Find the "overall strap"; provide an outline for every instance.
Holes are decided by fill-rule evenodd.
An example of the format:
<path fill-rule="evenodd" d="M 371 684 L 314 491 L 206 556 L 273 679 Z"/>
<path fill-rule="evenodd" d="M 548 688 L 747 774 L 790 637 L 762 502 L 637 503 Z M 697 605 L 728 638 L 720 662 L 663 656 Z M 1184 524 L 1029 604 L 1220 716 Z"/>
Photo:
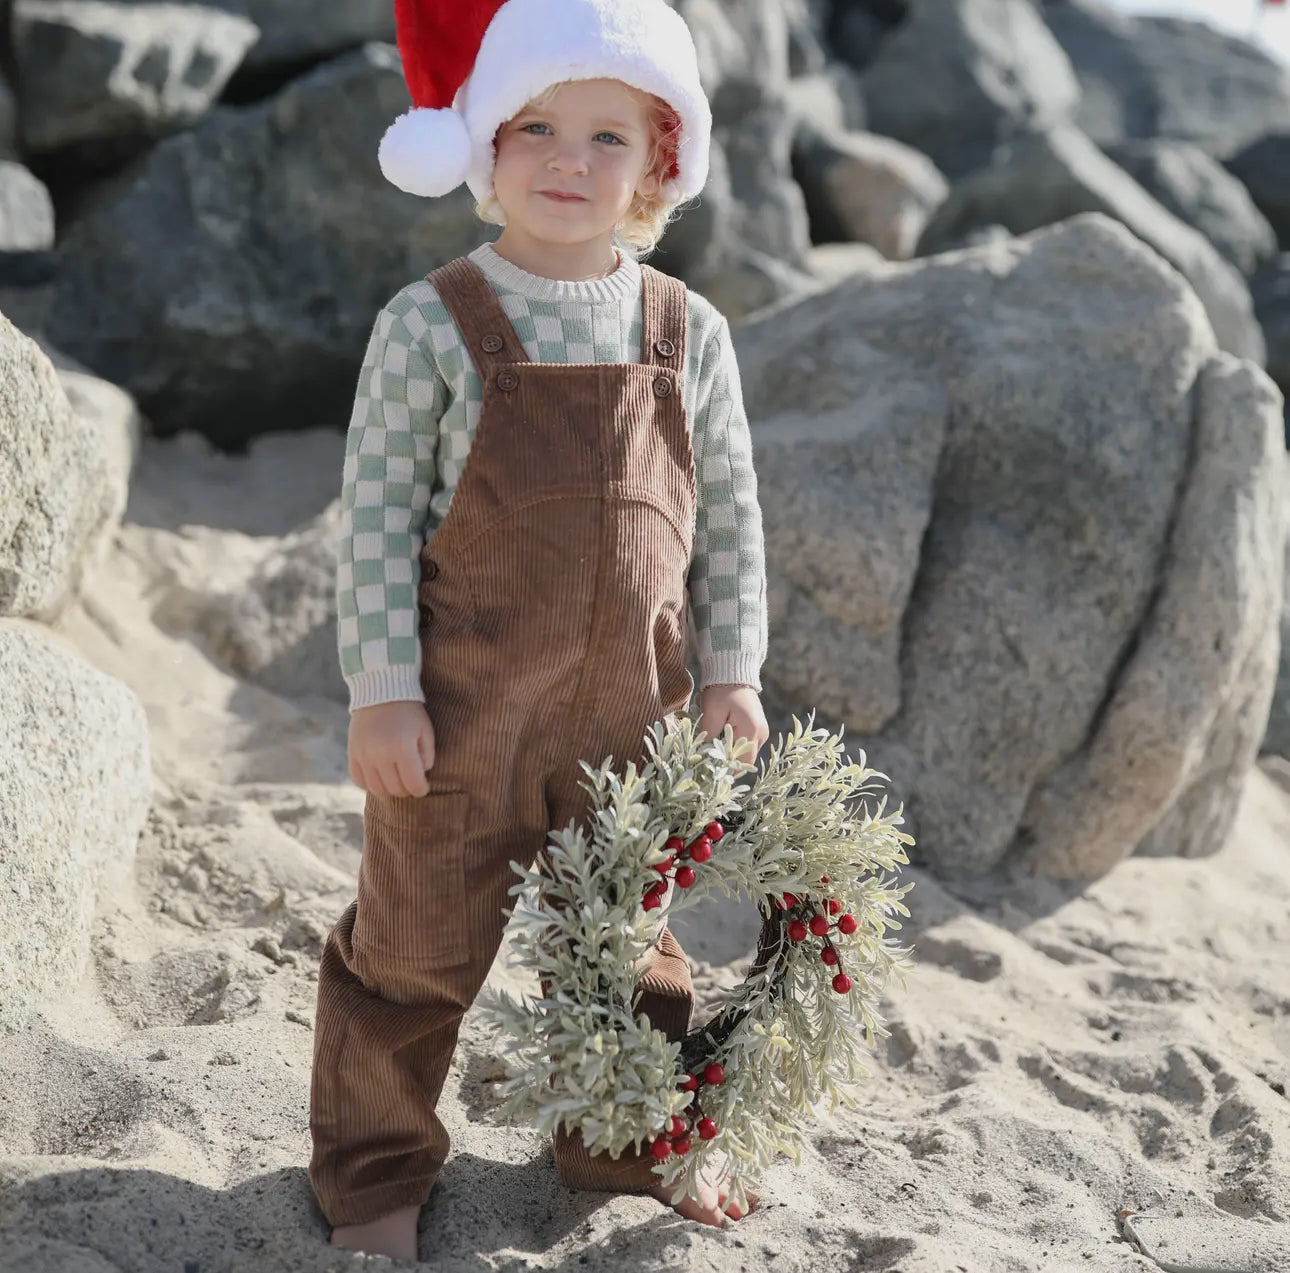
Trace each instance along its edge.
<path fill-rule="evenodd" d="M 641 362 L 649 364 L 674 368 L 680 373 L 685 364 L 688 311 L 687 289 L 684 283 L 646 264 L 642 264 L 642 312 L 643 320 Z"/>
<path fill-rule="evenodd" d="M 519 337 L 492 287 L 478 266 L 465 257 L 459 257 L 427 275 L 458 327 L 479 373 L 486 379 L 490 368 L 497 363 L 530 362 Z"/>

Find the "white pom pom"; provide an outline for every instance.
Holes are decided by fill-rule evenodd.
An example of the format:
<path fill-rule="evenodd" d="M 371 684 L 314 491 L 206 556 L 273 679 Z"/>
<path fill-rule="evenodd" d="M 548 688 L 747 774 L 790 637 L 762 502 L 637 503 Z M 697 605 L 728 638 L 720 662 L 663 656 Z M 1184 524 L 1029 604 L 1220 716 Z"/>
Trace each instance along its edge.
<path fill-rule="evenodd" d="M 414 108 L 396 119 L 385 132 L 379 147 L 378 158 L 382 173 L 393 184 L 408 193 L 425 197 L 437 197 L 449 193 L 466 179 L 471 155 L 470 137 L 463 117 L 455 110 Z"/>

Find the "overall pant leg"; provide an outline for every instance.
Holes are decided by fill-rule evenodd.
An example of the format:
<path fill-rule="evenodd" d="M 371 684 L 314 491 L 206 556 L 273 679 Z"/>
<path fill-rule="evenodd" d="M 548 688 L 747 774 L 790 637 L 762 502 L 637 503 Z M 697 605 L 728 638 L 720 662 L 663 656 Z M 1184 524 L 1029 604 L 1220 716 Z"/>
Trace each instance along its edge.
<path fill-rule="evenodd" d="M 483 984 L 501 942 L 513 875 L 510 860 L 532 862 L 545 839 L 545 813 L 536 784 L 530 785 L 534 800 L 522 799 L 523 778 L 514 784 L 497 783 L 477 800 L 464 791 L 432 793 L 423 798 L 368 798 L 358 894 L 326 939 L 319 973 L 310 1113 L 313 1142 L 309 1175 L 323 1213 L 332 1226 L 365 1223 L 403 1207 L 425 1203 L 449 1150 L 449 1136 L 436 1111 L 464 1015 Z"/>

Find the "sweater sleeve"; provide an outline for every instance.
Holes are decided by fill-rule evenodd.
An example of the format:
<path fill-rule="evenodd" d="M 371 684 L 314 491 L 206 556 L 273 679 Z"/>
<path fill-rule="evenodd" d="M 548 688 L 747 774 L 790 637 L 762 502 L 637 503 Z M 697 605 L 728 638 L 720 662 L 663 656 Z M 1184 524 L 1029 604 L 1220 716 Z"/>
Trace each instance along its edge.
<path fill-rule="evenodd" d="M 697 478 L 697 511 L 695 545 L 687 582 L 700 666 L 700 689 L 716 684 L 744 685 L 761 690 L 760 671 L 767 652 L 766 578 L 762 520 L 748 423 L 744 406 L 739 372 L 727 319 L 721 316 L 702 354 L 692 432 Z"/>
<path fill-rule="evenodd" d="M 406 319 L 414 308 L 401 293 L 378 315 L 365 354 L 347 434 L 343 472 L 336 586 L 339 655 L 342 673 L 350 692 L 350 710 L 390 701 L 421 700 L 417 594 L 420 555 L 434 477 L 440 419 L 446 406 L 447 386 L 420 343 L 413 338 Z"/>

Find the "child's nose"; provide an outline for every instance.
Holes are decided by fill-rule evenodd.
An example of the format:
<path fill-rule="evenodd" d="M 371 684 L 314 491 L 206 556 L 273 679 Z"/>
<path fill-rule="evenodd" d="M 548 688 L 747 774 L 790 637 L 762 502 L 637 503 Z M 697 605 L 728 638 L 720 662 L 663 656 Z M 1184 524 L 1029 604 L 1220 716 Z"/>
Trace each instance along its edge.
<path fill-rule="evenodd" d="M 564 172 L 577 171 L 582 171 L 586 169 L 587 163 L 584 149 L 579 146 L 564 144 L 554 146 L 548 162 L 553 170 Z"/>

